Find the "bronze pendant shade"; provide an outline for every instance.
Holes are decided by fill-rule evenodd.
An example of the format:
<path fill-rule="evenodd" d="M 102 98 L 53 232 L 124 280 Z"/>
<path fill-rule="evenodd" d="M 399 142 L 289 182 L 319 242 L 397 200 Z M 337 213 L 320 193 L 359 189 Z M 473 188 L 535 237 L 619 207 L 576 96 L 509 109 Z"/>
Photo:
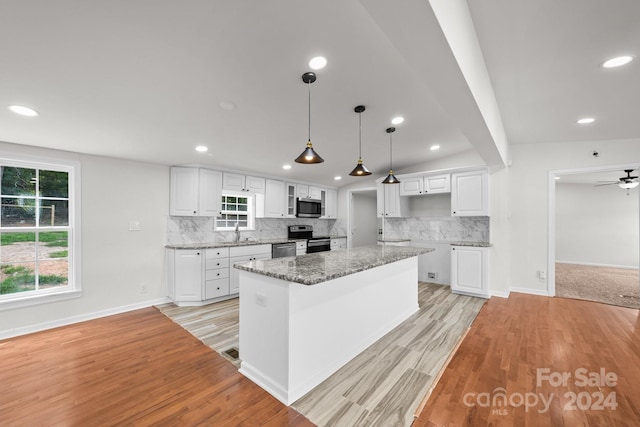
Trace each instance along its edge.
<path fill-rule="evenodd" d="M 392 166 L 392 133 L 396 131 L 394 127 L 391 127 L 386 129 L 386 131 L 389 135 L 390 141 L 390 168 L 388 176 L 381 182 L 384 184 L 399 184 L 400 182 L 395 176 L 393 173 Z"/>
<path fill-rule="evenodd" d="M 305 149 L 294 161 L 298 163 L 311 164 L 320 163 L 325 162 L 316 152 L 313 148 L 310 136 L 311 120 L 311 94 L 310 87 L 311 83 L 316 81 L 316 74 L 312 72 L 308 72 L 302 75 L 302 81 L 308 85 L 308 141 Z"/>
<path fill-rule="evenodd" d="M 365 176 L 373 174 L 364 166 L 362 159 L 361 152 L 361 145 L 362 147 L 361 138 L 361 113 L 365 111 L 365 106 L 359 105 L 354 108 L 354 112 L 358 113 L 359 119 L 359 159 L 356 166 L 349 174 L 351 176 Z"/>

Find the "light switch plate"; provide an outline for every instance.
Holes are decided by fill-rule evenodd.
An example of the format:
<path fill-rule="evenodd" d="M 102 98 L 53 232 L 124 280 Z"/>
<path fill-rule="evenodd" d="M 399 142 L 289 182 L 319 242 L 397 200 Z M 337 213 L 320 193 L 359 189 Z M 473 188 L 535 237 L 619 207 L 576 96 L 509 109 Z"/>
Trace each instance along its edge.
<path fill-rule="evenodd" d="M 140 221 L 132 220 L 133 221 L 129 221 L 129 225 L 128 230 L 131 231 L 139 231 L 141 230 L 141 226 Z"/>

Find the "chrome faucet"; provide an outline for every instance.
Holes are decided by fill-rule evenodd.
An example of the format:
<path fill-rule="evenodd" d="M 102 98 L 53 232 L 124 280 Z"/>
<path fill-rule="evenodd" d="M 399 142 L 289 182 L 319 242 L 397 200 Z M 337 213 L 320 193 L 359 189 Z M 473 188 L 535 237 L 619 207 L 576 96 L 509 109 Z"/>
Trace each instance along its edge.
<path fill-rule="evenodd" d="M 238 243 L 240 238 L 239 224 L 237 221 L 235 225 L 235 229 L 234 233 L 235 233 L 234 239 L 234 243 Z"/>

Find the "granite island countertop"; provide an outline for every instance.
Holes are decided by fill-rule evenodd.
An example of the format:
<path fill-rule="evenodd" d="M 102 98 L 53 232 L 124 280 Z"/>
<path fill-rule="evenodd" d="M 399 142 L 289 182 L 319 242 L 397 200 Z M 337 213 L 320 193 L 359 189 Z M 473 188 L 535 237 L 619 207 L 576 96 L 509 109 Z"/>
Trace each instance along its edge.
<path fill-rule="evenodd" d="M 373 245 L 367 246 L 308 254 L 294 257 L 288 257 L 265 260 L 256 260 L 248 262 L 235 264 L 234 268 L 271 277 L 285 281 L 299 283 L 305 285 L 313 285 L 342 277 L 433 251 L 433 248 L 404 247 L 392 246 Z"/>

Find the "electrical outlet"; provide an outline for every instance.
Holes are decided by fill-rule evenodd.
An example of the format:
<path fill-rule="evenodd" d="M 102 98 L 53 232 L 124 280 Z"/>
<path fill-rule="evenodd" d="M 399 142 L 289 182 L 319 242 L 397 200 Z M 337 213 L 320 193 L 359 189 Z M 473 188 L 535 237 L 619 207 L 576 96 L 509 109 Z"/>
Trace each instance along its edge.
<path fill-rule="evenodd" d="M 256 293 L 255 296 L 255 300 L 256 304 L 260 306 L 265 307 L 267 306 L 266 300 L 266 296 L 265 295 L 260 293 Z"/>
<path fill-rule="evenodd" d="M 542 281 L 546 280 L 547 276 L 546 277 L 546 272 L 542 270 L 539 270 L 537 273 L 539 280 Z"/>
<path fill-rule="evenodd" d="M 140 221 L 135 220 L 131 220 L 130 222 L 129 220 L 129 225 L 128 230 L 131 231 L 139 231 L 141 230 L 141 226 Z"/>
<path fill-rule="evenodd" d="M 146 283 L 144 282 L 142 282 L 140 286 L 140 290 L 141 294 L 147 294 L 148 292 L 148 287 Z"/>

